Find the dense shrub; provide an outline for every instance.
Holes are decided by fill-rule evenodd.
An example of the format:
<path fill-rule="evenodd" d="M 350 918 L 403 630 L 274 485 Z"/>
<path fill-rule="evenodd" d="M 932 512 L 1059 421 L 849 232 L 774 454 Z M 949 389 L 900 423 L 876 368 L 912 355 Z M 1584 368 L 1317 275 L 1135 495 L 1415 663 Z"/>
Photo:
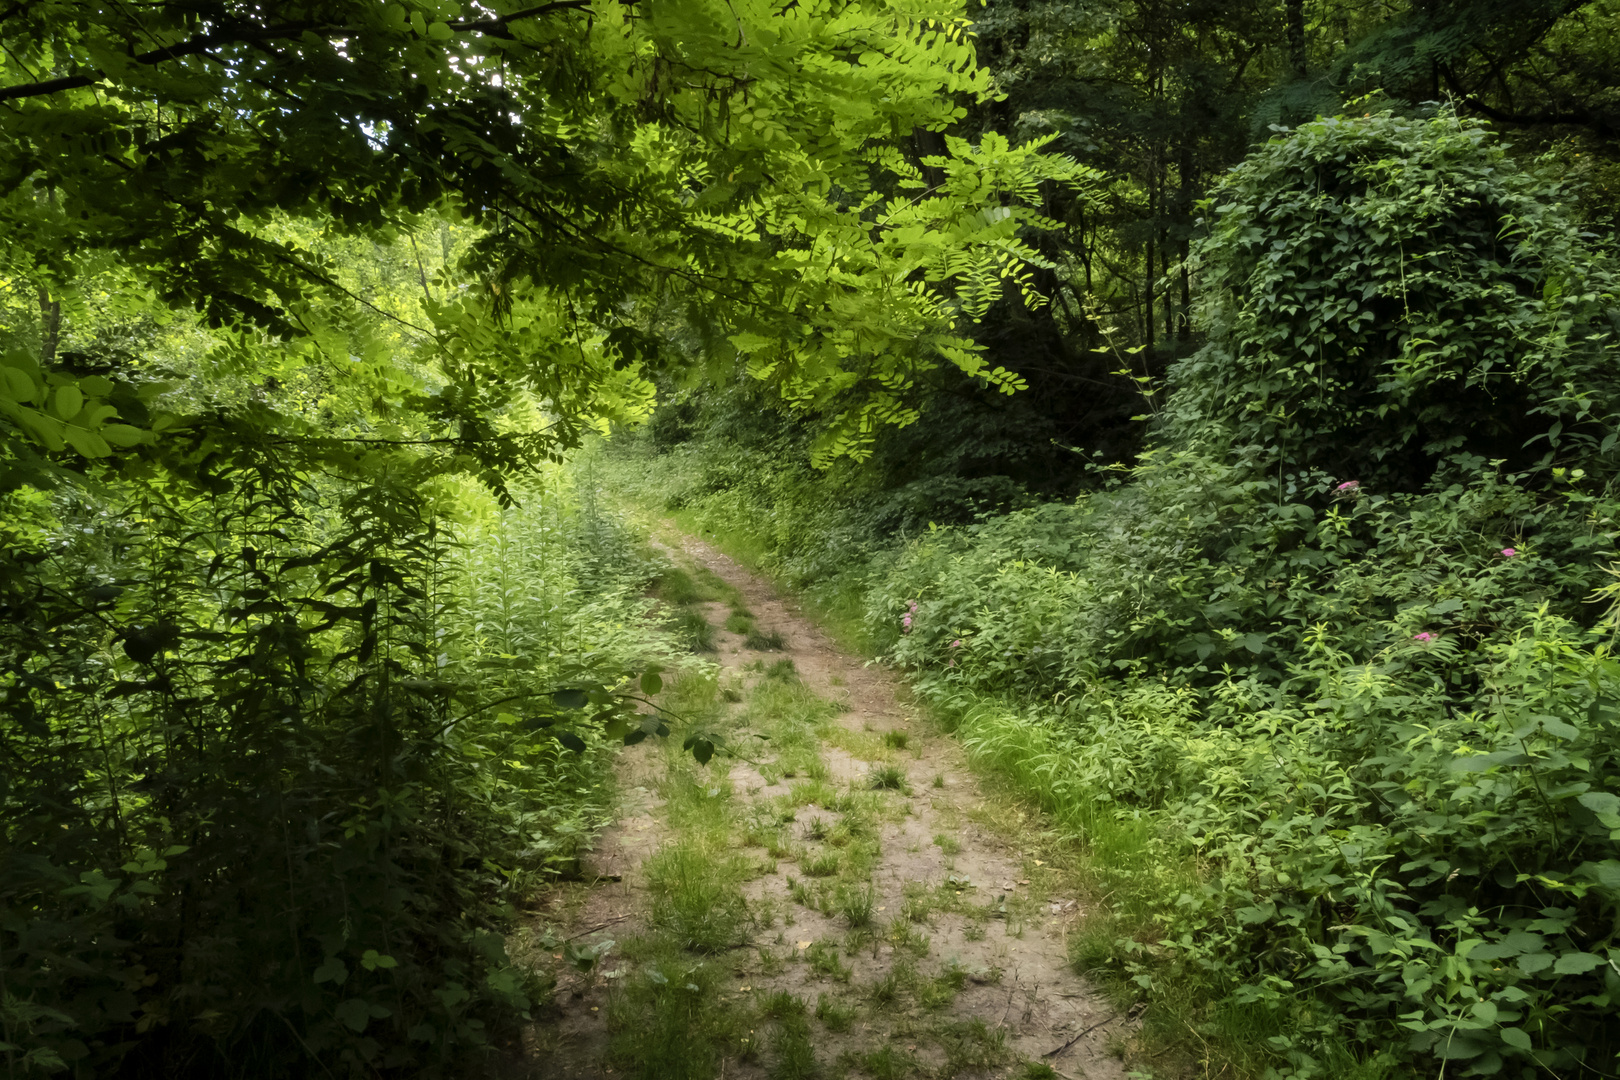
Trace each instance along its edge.
<path fill-rule="evenodd" d="M 1617 273 L 1613 262 L 1578 225 L 1557 182 L 1520 165 L 1489 132 L 1444 110 L 1425 120 L 1382 113 L 1317 120 L 1273 141 L 1223 178 L 1206 204 L 1209 232 L 1192 249 L 1209 344 L 1175 369 L 1167 427 L 1171 441 L 1261 446 L 1272 458 L 1402 490 L 1419 490 L 1442 460 L 1459 451 L 1523 466 L 1547 453 L 1588 455 L 1613 448 L 1620 384 L 1612 359 L 1620 325 L 1615 316 Z"/>
<path fill-rule="evenodd" d="M 1343 1016 L 1315 1020 L 1324 1044 L 1358 1036 L 1369 1049 L 1401 1030 L 1404 1044 L 1487 1074 L 1513 1062 L 1561 1067 L 1609 1059 L 1620 950 L 1611 942 L 1620 908 L 1620 759 L 1620 667 L 1609 656 L 1611 629 L 1584 600 L 1602 580 L 1620 504 L 1576 489 L 1543 496 L 1498 473 L 1419 496 L 1360 495 L 1337 503 L 1320 477 L 1278 502 L 1274 484 L 1243 480 L 1244 470 L 1184 454 L 1151 458 L 1123 489 L 1070 506 L 1045 507 L 914 542 L 871 598 L 872 629 L 899 662 L 920 669 L 923 693 L 958 714 L 979 716 L 1024 701 L 1022 718 L 981 725 L 980 750 L 1038 759 L 1010 763 L 1056 808 L 1152 824 L 1163 864 L 1195 853 L 1210 869 L 1198 891 L 1165 897 L 1155 913 L 1166 939 L 1146 950 L 1190 967 L 1235 1001 L 1294 1009 L 1297 990 L 1312 985 L 1340 1003 Z M 1312 1060 L 1304 1045 L 1284 1047 L 1305 1072 Z"/>
<path fill-rule="evenodd" d="M 7 722 L 0 734 L 0 1055 L 13 1075 L 65 1070 L 81 1076 L 461 1074 L 519 1021 L 546 987 L 507 957 L 503 933 L 527 885 L 572 869 L 581 847 L 605 819 L 606 741 L 584 732 L 573 754 L 546 733 L 556 688 L 615 681 L 653 649 L 640 618 L 639 568 L 623 538 L 581 509 L 560 473 L 522 509 L 499 510 L 488 496 L 383 473 L 364 486 L 302 471 L 246 438 L 208 460 L 209 492 L 178 481 L 10 493 L 0 603 L 0 686 Z"/>

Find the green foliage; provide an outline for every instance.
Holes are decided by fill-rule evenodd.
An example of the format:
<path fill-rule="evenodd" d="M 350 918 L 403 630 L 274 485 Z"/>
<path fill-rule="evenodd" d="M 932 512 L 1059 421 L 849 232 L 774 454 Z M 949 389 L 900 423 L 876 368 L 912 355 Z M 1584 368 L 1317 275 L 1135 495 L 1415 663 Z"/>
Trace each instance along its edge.
<path fill-rule="evenodd" d="M 411 412 L 488 477 L 570 446 L 601 421 L 645 416 L 652 394 L 646 374 L 708 358 L 741 366 L 785 400 L 836 414 L 821 452 L 859 452 L 875 427 L 909 418 L 897 395 L 920 372 L 947 363 L 1011 389 L 1019 380 L 985 359 L 965 330 L 1006 287 L 1035 303 L 1029 267 L 1042 261 L 1021 234 L 1044 226 L 1042 188 L 1084 186 L 1091 174 L 1068 160 L 989 132 L 973 143 L 946 135 L 942 151 L 913 161 L 893 146 L 898 133 L 941 132 L 990 89 L 957 10 L 942 0 L 917 5 L 682 1 L 653 10 L 612 0 L 480 10 L 476 17 L 430 6 L 341 2 L 274 9 L 161 3 L 138 12 L 94 0 L 53 0 L 13 12 L 0 25 L 0 96 L 9 117 L 0 135 L 0 221 L 6 222 L 3 273 L 40 289 L 42 343 L 96 295 L 86 279 L 97 262 L 120 267 L 125 301 L 163 320 L 195 309 L 250 357 L 275 338 L 315 348 L 333 361 L 375 363 L 405 338 L 437 377 L 408 396 Z M 5 432 L 95 458 L 138 437 L 99 413 L 56 417 L 37 400 L 43 381 L 6 377 Z M 328 230 L 344 240 L 390 245 L 408 237 L 422 295 L 411 311 L 346 281 L 342 258 L 310 234 Z M 415 239 L 424 214 L 473 226 L 473 237 L 430 281 Z M 520 439 L 491 421 L 492 413 L 529 399 L 550 418 Z"/>
<path fill-rule="evenodd" d="M 672 616 L 672 622 L 677 633 L 688 642 L 693 651 L 703 653 L 716 651 L 714 627 L 699 609 L 692 607 L 682 607 L 676 609 Z"/>
<path fill-rule="evenodd" d="M 1103 865 L 1140 897 L 1160 943 L 1128 946 L 1118 961 L 1151 988 L 1152 962 L 1184 965 L 1233 1000 L 1295 1013 L 1294 1030 L 1271 1041 L 1297 1072 L 1312 1073 L 1313 1041 L 1400 1039 L 1405 1050 L 1464 1060 L 1481 1075 L 1518 1064 L 1607 1060 L 1610 1038 L 1612 933 L 1620 903 L 1614 803 L 1620 669 L 1609 655 L 1610 633 L 1581 602 L 1605 576 L 1600 560 L 1612 559 L 1620 504 L 1571 486 L 1547 499 L 1496 473 L 1419 496 L 1361 495 L 1335 503 L 1326 479 L 1296 477 L 1289 501 L 1277 502 L 1275 484 L 1186 455 L 1150 458 L 1121 491 L 918 541 L 872 600 L 874 627 L 901 662 L 924 669 L 923 692 L 960 717 L 969 749 L 1011 772 L 1099 851 Z M 1313 987 L 1335 1007 L 1302 1011 L 1296 993 Z M 1198 879 L 1174 876 L 1181 860 L 1194 854 L 1209 870 Z M 999 695 L 1062 704 L 1009 712 Z"/>
<path fill-rule="evenodd" d="M 762 631 L 750 625 L 745 634 L 744 644 L 746 648 L 761 651 L 781 651 L 785 646 L 785 642 L 782 634 L 776 630 Z"/>
<path fill-rule="evenodd" d="M 1175 371 L 1166 431 L 1174 441 L 1264 447 L 1273 460 L 1320 468 L 1343 478 L 1417 490 L 1440 459 L 1461 452 L 1523 466 L 1540 456 L 1592 458 L 1611 451 L 1620 390 L 1609 359 L 1617 338 L 1612 314 L 1619 280 L 1613 261 L 1573 223 L 1553 179 L 1519 167 L 1490 133 L 1443 110 L 1427 120 L 1379 114 L 1318 120 L 1274 139 L 1221 181 L 1210 197 L 1210 231 L 1194 245 L 1191 262 L 1200 277 L 1209 345 Z"/>
<path fill-rule="evenodd" d="M 645 1080 L 707 1080 L 716 1075 L 720 1053 L 740 1043 L 746 1046 L 749 1039 L 741 1017 L 717 1001 L 717 973 L 709 964 L 693 964 L 678 957 L 660 956 L 654 964 L 644 965 L 610 1001 L 608 1018 L 614 1037 L 609 1053 L 614 1065 L 625 1074 Z"/>
<path fill-rule="evenodd" d="M 448 494 L 381 470 L 366 487 L 265 464 L 252 445 L 207 460 L 208 492 L 172 478 L 45 498 L 24 488 L 8 496 L 3 635 L 4 765 L 0 777 L 0 967 L 6 972 L 5 1055 L 11 1069 L 203 1076 L 224 1068 L 279 1075 L 320 1062 L 331 1068 L 454 1071 L 524 1014 L 547 987 L 508 958 L 502 935 L 515 900 L 540 879 L 573 872 L 580 849 L 606 818 L 607 725 L 620 709 L 601 692 L 658 655 L 637 595 L 642 573 L 625 541 L 581 515 L 560 473 L 521 510 Z M 598 725 L 570 720 L 595 695 Z"/>
<path fill-rule="evenodd" d="M 744 537 L 777 568 L 835 564 L 820 576 L 829 595 L 864 596 L 867 635 L 953 724 L 972 753 L 1040 800 L 1079 843 L 1114 912 L 1107 936 L 1079 942 L 1079 959 L 1180 1015 L 1234 1070 L 1294 1077 L 1426 1073 L 1537 1075 L 1608 1069 L 1614 1059 L 1620 913 L 1620 669 L 1612 655 L 1620 515 L 1611 462 L 1613 376 L 1600 351 L 1612 330 L 1609 262 L 1536 174 L 1516 168 L 1484 134 L 1443 113 L 1420 121 L 1380 114 L 1315 123 L 1267 146 L 1230 178 L 1201 251 L 1212 345 L 1174 374 L 1159 445 L 1095 493 L 907 537 L 887 550 L 870 532 L 851 548 L 837 531 L 818 544 L 816 525 L 839 522 L 839 485 L 784 480 L 788 466 L 735 480 L 710 450 L 678 448 L 640 467 L 691 498 L 680 512 L 720 535 Z"/>
<path fill-rule="evenodd" d="M 686 949 L 702 953 L 717 953 L 740 944 L 750 923 L 747 905 L 738 887 L 746 872 L 741 863 L 704 844 L 701 839 L 666 846 L 649 859 L 646 868 L 653 899 L 653 922 Z"/>

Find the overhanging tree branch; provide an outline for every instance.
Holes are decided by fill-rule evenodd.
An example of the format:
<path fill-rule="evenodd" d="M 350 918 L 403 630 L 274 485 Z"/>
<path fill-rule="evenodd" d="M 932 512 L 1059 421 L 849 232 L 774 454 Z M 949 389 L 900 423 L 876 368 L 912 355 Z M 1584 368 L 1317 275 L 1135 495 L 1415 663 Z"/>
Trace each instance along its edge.
<path fill-rule="evenodd" d="M 1525 126 L 1571 125 L 1589 127 L 1602 134 L 1612 133 L 1615 128 L 1614 119 L 1589 110 L 1549 111 L 1538 113 L 1516 113 L 1495 108 L 1464 88 L 1449 65 L 1442 65 L 1439 70 L 1449 88 L 1459 97 L 1464 106 L 1496 122 Z"/>
<path fill-rule="evenodd" d="M 309 22 L 299 22 L 260 28 L 246 26 L 194 37 L 183 42 L 142 53 L 132 58 L 133 63 L 148 66 L 205 53 L 210 49 L 229 44 L 257 44 L 269 41 L 298 38 L 309 32 L 315 32 L 325 37 L 345 37 L 358 33 L 358 28 Z M 462 33 L 471 32 L 508 37 L 507 27 L 513 22 L 538 17 L 555 11 L 587 9 L 593 0 L 554 0 L 548 3 L 489 19 L 452 22 L 447 24 L 451 30 Z M 88 87 L 108 77 L 98 71 L 95 75 L 75 75 L 0 88 L 0 102 L 53 94 L 68 90 Z M 620 0 L 628 6 L 636 0 Z"/>

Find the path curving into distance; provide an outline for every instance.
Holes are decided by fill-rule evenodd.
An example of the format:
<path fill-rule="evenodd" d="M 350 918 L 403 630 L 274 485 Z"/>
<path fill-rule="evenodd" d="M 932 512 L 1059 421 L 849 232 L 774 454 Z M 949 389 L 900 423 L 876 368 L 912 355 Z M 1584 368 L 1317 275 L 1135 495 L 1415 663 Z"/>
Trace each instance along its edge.
<path fill-rule="evenodd" d="M 1039 820 L 980 789 L 958 745 L 919 717 L 897 676 L 843 651 L 767 582 L 697 538 L 666 531 L 673 543 L 659 546 L 694 585 L 685 607 L 713 627 L 713 677 L 683 677 L 665 691 L 666 705 L 725 735 L 736 755 L 699 768 L 675 738 L 629 747 L 621 757 L 619 814 L 587 859 L 584 881 L 557 886 L 543 897 L 527 957 L 556 974 L 552 1008 L 539 1011 L 512 1074 L 532 1077 L 937 1078 L 1062 1076 L 1122 1080 L 1125 1071 L 1111 1050 L 1135 1025 L 1080 979 L 1068 961 L 1067 937 L 1085 911 L 1041 853 Z M 593 968 L 588 954 L 613 942 Z"/>

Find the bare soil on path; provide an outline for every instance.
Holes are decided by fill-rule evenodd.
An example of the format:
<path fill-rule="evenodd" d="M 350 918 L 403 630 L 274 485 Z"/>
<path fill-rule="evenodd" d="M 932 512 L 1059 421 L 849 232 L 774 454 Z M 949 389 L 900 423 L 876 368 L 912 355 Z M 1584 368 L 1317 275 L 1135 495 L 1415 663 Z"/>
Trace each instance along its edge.
<path fill-rule="evenodd" d="M 697 538 L 668 533 L 672 562 L 717 577 L 732 588 L 731 623 L 745 605 L 755 627 L 781 635 L 781 650 L 748 649 L 745 633 L 718 629 L 729 620 L 726 601 L 693 603 L 712 626 L 725 709 L 742 710 L 786 660 L 806 690 L 829 703 L 811 778 L 767 747 L 753 762 L 718 756 L 706 767 L 716 786 L 727 781 L 732 817 L 749 825 L 741 845 L 758 866 L 741 888 L 749 913 L 748 938 L 707 961 L 724 966 L 726 982 L 714 1000 L 757 1025 L 718 1058 L 721 1077 L 1066 1077 L 1119 1080 L 1125 1075 L 1115 1050 L 1134 1025 L 1076 974 L 1068 958 L 1068 935 L 1086 913 L 1032 838 L 1042 827 L 1032 812 L 983 793 L 957 743 L 921 718 L 900 678 L 845 652 L 768 582 Z M 664 804 L 673 754 L 650 739 L 621 755 L 617 820 L 598 840 L 581 882 L 560 885 L 542 897 L 538 920 L 575 946 L 610 938 L 624 944 L 588 973 L 572 969 L 555 943 L 528 957 L 555 972 L 554 1000 L 528 1034 L 521 1073 L 535 1077 L 604 1077 L 661 1071 L 626 1055 L 625 1008 L 614 1004 L 636 975 L 635 942 L 660 933 L 647 862 L 679 837 Z M 788 1035 L 772 1034 L 785 993 L 804 1004 L 803 1030 L 814 1059 L 795 1060 Z M 837 881 L 817 875 L 841 858 L 847 868 Z M 857 849 L 867 853 L 856 878 L 849 877 Z"/>

